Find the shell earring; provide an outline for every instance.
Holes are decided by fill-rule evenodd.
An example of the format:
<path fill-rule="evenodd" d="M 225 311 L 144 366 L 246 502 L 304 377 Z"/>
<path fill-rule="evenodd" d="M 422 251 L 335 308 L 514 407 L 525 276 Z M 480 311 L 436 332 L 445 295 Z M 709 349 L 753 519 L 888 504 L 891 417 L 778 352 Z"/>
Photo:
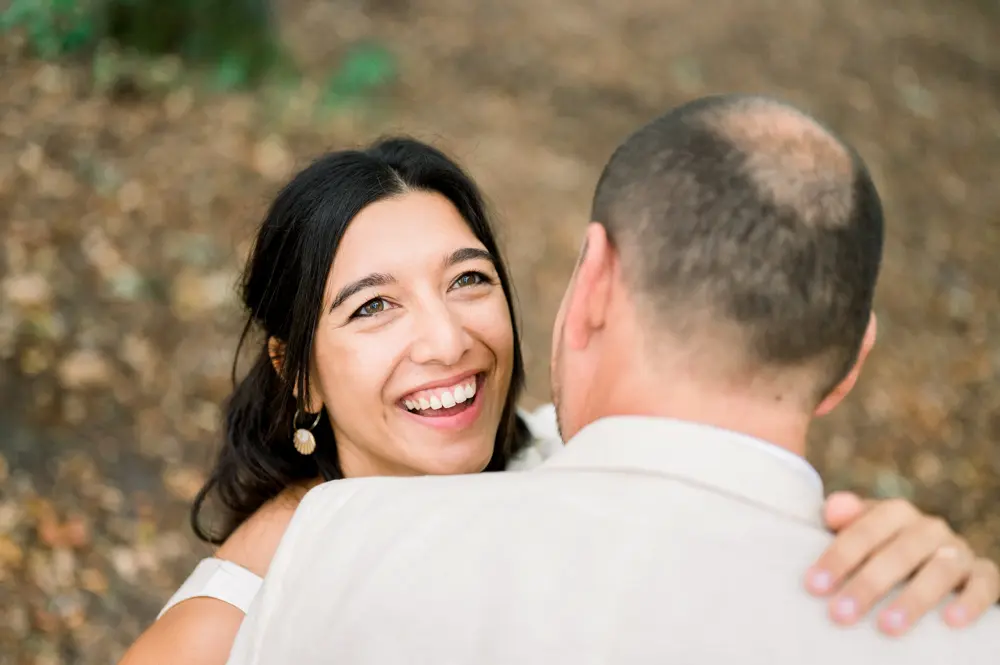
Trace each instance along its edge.
<path fill-rule="evenodd" d="M 316 440 L 311 430 L 317 425 L 321 417 L 321 412 L 316 414 L 313 423 L 307 427 L 297 427 L 296 423 L 299 421 L 299 415 L 306 412 L 297 411 L 292 426 L 296 426 L 293 438 L 293 443 L 296 451 L 305 456 L 313 454 L 316 448 Z"/>

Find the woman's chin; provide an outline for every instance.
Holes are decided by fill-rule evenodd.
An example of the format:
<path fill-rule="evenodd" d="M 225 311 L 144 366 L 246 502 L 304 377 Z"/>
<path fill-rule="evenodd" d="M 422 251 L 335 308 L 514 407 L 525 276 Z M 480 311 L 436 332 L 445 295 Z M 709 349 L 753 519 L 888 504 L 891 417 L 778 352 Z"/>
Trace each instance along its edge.
<path fill-rule="evenodd" d="M 399 437 L 409 449 L 411 466 L 418 475 L 450 475 L 473 474 L 483 471 L 492 458 L 501 407 L 487 402 L 485 410 L 473 425 L 461 431 L 406 431 L 407 436 Z"/>
<path fill-rule="evenodd" d="M 491 459 L 493 450 L 493 441 L 489 441 L 489 445 L 478 444 L 474 446 L 451 445 L 444 449 L 439 449 L 434 452 L 433 456 L 423 459 L 416 467 L 420 475 L 457 475 L 478 473 L 484 470 Z"/>

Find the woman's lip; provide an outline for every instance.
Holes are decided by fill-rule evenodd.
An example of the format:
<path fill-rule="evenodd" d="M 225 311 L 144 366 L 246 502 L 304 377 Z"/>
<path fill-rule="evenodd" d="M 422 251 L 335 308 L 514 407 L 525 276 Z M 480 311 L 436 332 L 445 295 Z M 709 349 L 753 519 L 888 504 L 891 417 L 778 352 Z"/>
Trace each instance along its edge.
<path fill-rule="evenodd" d="M 418 387 L 408 390 L 398 401 L 402 404 L 407 397 L 415 393 L 427 390 L 438 388 L 451 387 L 459 384 L 468 379 L 481 374 L 485 374 L 485 370 L 479 369 L 455 375 L 450 378 L 424 384 Z"/>

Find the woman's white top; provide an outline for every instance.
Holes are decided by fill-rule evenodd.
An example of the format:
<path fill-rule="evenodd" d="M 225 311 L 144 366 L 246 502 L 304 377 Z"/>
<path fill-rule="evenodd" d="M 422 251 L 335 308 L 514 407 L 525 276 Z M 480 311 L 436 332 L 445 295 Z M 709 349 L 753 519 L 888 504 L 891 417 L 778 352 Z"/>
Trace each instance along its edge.
<path fill-rule="evenodd" d="M 202 597 L 213 598 L 227 603 L 246 613 L 264 581 L 251 571 L 227 560 L 216 558 L 207 558 L 200 561 L 194 570 L 163 608 L 157 618 L 179 603 L 189 599 Z"/>
<path fill-rule="evenodd" d="M 207 558 L 200 561 L 192 573 L 169 600 L 159 614 L 158 618 L 170 609 L 183 601 L 194 598 L 212 598 L 222 601 L 239 609 L 245 614 L 264 581 L 256 574 L 232 562 L 216 558 Z M 530 469 L 539 465 L 563 445 L 559 434 L 554 406 L 548 403 L 531 413 L 519 412 L 532 434 L 532 442 L 508 463 L 507 471 L 517 471 Z"/>

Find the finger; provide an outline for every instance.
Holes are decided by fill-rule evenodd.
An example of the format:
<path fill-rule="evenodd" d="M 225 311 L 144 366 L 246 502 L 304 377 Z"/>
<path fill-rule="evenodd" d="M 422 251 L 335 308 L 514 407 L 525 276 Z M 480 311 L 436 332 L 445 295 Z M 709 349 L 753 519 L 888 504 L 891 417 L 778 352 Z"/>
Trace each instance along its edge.
<path fill-rule="evenodd" d="M 859 518 L 837 534 L 831 544 L 815 563 L 807 575 L 807 588 L 815 594 L 826 595 L 834 590 L 868 558 L 904 528 L 923 517 L 920 513 L 906 501 L 894 499 L 876 503 Z"/>
<path fill-rule="evenodd" d="M 948 625 L 957 628 L 968 626 L 975 621 L 987 610 L 1000 600 L 1000 568 L 991 560 L 979 558 L 973 564 L 971 573 L 965 587 L 954 601 L 945 608 L 944 615 L 945 620 Z"/>
<path fill-rule="evenodd" d="M 839 531 L 860 517 L 868 507 L 865 502 L 856 494 L 849 492 L 835 492 L 826 499 L 824 506 L 824 519 L 827 527 L 834 532 Z"/>
<path fill-rule="evenodd" d="M 962 540 L 954 539 L 951 544 L 941 547 L 935 555 L 931 557 L 891 604 L 880 613 L 878 624 L 881 630 L 890 635 L 899 636 L 906 632 L 922 617 L 970 579 L 976 559 Z"/>
<path fill-rule="evenodd" d="M 830 603 L 831 614 L 835 621 L 845 624 L 852 624 L 869 612 L 873 605 L 886 596 L 897 585 L 918 571 L 925 562 L 933 561 L 934 554 L 957 540 L 945 521 L 935 518 L 924 518 L 891 539 L 852 573 Z M 938 602 L 958 585 L 961 579 L 948 578 L 949 585 L 931 602 Z M 937 589 L 926 580 L 918 590 L 928 593 Z M 921 609 L 920 616 L 931 608 L 914 604 L 911 610 Z M 971 560 L 967 560 L 965 575 L 971 570 Z M 914 615 L 908 615 L 912 619 L 916 620 Z"/>

